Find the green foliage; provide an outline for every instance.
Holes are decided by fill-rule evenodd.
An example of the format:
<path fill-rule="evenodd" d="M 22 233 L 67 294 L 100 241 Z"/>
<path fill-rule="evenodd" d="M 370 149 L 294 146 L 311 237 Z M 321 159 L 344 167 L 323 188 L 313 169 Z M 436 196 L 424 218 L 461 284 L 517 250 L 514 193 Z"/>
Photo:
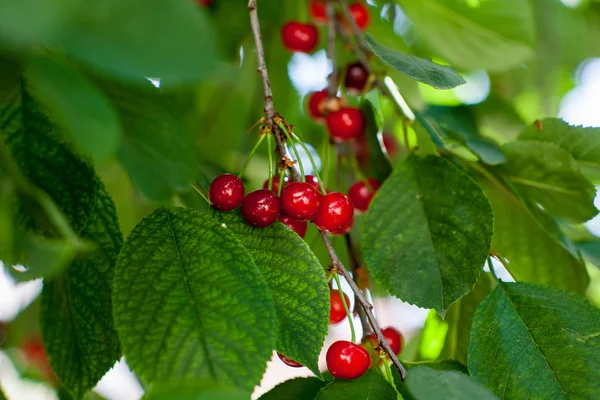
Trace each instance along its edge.
<path fill-rule="evenodd" d="M 384 378 L 380 373 L 373 369 L 369 369 L 363 376 L 355 380 L 346 380 L 336 379 L 320 390 L 315 400 L 336 400 L 340 399 L 355 400 L 362 400 L 366 399 L 373 400 L 385 400 L 395 398 L 396 394 L 394 389 Z"/>
<path fill-rule="evenodd" d="M 469 350 L 469 372 L 502 398 L 517 398 L 594 399 L 600 390 L 600 371 L 598 367 L 600 360 L 600 311 L 580 295 L 547 287 L 522 283 L 500 283 L 479 307 L 473 322 L 472 338 Z"/>
<path fill-rule="evenodd" d="M 317 378 L 310 377 L 308 378 L 299 378 L 288 380 L 276 386 L 268 392 L 262 395 L 258 400 L 291 400 L 314 399 L 322 388 L 328 383 Z"/>
<path fill-rule="evenodd" d="M 221 384 L 216 384 L 210 381 L 184 381 L 182 382 L 173 382 L 154 386 L 144 395 L 143 400 L 221 400 L 225 399 L 230 400 L 249 400 L 248 394 L 226 386 Z"/>
<path fill-rule="evenodd" d="M 489 400 L 499 399 L 495 395 L 466 374 L 456 371 L 436 370 L 424 366 L 412 368 L 407 376 L 406 384 L 414 400 L 428 400 L 433 399 L 456 400 L 472 399 Z"/>
<path fill-rule="evenodd" d="M 442 158 L 434 157 L 421 158 L 411 157 L 399 165 L 375 196 L 367 215 L 364 227 L 362 248 L 366 263 L 377 280 L 393 294 L 404 300 L 422 307 L 434 308 L 444 315 L 450 305 L 473 288 L 488 255 L 492 232 L 493 217 L 489 203 L 478 186 L 464 173 Z"/>
<path fill-rule="evenodd" d="M 365 172 L 366 172 L 368 176 L 372 176 L 381 181 L 385 180 L 392 172 L 392 167 L 389 159 L 383 150 L 380 140 L 384 140 L 381 135 L 382 131 L 379 127 L 376 116 L 376 111 L 372 104 L 366 100 L 361 103 L 361 108 L 366 121 L 366 133 L 365 131 L 368 160 L 368 167 Z"/>

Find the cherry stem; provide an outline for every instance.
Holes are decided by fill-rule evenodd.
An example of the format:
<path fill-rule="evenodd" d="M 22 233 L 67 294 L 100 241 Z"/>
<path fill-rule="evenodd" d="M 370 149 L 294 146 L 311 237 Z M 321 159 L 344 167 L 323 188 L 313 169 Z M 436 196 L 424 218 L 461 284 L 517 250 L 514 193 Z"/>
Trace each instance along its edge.
<path fill-rule="evenodd" d="M 333 276 L 335 280 L 342 302 L 344 308 L 348 319 L 351 331 L 351 342 L 354 343 L 356 342 L 356 337 L 354 325 L 353 320 L 353 315 L 350 311 L 345 299 L 345 295 L 342 289 L 341 284 L 339 277 L 339 274 L 335 273 L 334 272 Z"/>
<path fill-rule="evenodd" d="M 279 180 L 278 193 L 277 192 L 278 197 L 281 197 L 281 194 L 284 186 L 285 180 L 285 169 L 281 169 L 279 176 Z"/>
<path fill-rule="evenodd" d="M 265 105 L 264 109 L 266 122 L 266 126 L 272 128 L 281 158 L 289 158 L 289 152 L 285 144 L 285 135 L 282 131 L 279 126 L 274 123 L 274 119 L 276 115 L 273 103 L 273 97 L 269 78 L 265 60 L 264 50 L 260 33 L 260 24 L 257 11 L 257 0 L 249 0 L 248 7 L 250 17 L 250 21 L 256 47 L 258 70 L 263 82 Z M 401 379 L 404 380 L 406 375 L 406 370 L 394 354 L 386 340 L 378 323 L 372 312 L 373 307 L 364 296 L 340 260 L 336 253 L 326 232 L 320 231 L 321 237 L 327 249 L 332 264 L 346 280 L 354 292 L 370 323 L 376 335 L 379 345 L 389 354 L 392 361 L 399 371 Z M 299 181 L 303 178 L 294 166 L 290 166 L 291 177 L 293 181 Z"/>
<path fill-rule="evenodd" d="M 273 171 L 274 173 L 273 166 L 273 157 L 272 153 L 273 151 L 272 146 L 271 135 L 267 138 L 268 156 L 269 163 L 268 170 L 268 189 L 272 191 L 273 185 Z"/>
<path fill-rule="evenodd" d="M 356 279 L 359 275 L 359 271 L 362 267 L 358 258 L 358 255 L 353 243 L 351 235 L 348 233 L 344 235 L 349 257 L 352 270 L 353 278 Z M 373 330 L 369 324 L 363 309 L 357 306 L 359 302 L 355 292 L 355 308 L 357 310 L 363 331 L 363 337 L 372 334 Z"/>
<path fill-rule="evenodd" d="M 293 151 L 300 170 L 301 181 L 304 182 L 306 181 L 305 176 L 305 174 L 302 162 L 297 148 L 290 133 L 283 122 L 278 121 L 277 124 L 282 131 L 290 142 Z"/>
<path fill-rule="evenodd" d="M 255 153 L 264 139 L 266 135 L 262 134 L 256 143 L 246 159 L 246 160 L 239 173 L 238 172 L 238 177 L 242 177 L 250 162 Z"/>
<path fill-rule="evenodd" d="M 208 197 L 202 188 L 199 187 L 196 183 L 192 183 L 191 186 L 209 205 L 210 203 Z"/>
<path fill-rule="evenodd" d="M 323 154 L 322 158 L 323 162 L 323 178 L 324 178 L 323 182 L 322 182 L 325 187 L 327 187 L 327 182 L 329 177 L 330 171 L 329 172 L 330 166 L 330 150 L 329 137 L 327 134 L 323 135 L 324 140 L 323 141 Z"/>
<path fill-rule="evenodd" d="M 293 137 L 300 145 L 306 153 L 307 154 L 313 169 L 315 176 L 316 176 L 320 186 L 322 195 L 326 195 L 326 190 L 322 180 L 315 162 L 313 157 L 311 153 L 301 138 L 296 135 L 297 134 L 292 133 Z"/>

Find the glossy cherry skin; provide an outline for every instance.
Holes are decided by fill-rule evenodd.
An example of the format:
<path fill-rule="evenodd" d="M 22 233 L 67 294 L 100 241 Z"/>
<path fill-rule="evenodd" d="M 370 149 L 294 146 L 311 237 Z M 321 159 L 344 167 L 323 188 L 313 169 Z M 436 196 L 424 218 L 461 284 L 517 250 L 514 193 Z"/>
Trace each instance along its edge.
<path fill-rule="evenodd" d="M 347 315 L 343 305 L 342 298 L 340 294 L 339 290 L 330 290 L 330 324 L 336 324 L 344 320 Z M 349 300 L 348 296 L 344 293 L 344 298 L 348 307 L 350 306 Z"/>
<path fill-rule="evenodd" d="M 320 186 L 319 181 L 316 176 L 310 175 L 305 175 L 306 184 L 307 183 L 311 185 L 320 193 L 321 189 Z"/>
<path fill-rule="evenodd" d="M 333 343 L 326 352 L 326 362 L 329 372 L 336 378 L 349 380 L 356 379 L 363 375 L 368 369 L 371 362 L 369 353 L 362 347 L 348 341 L 341 340 Z"/>
<path fill-rule="evenodd" d="M 278 357 L 280 358 L 282 362 L 283 362 L 287 365 L 294 368 L 298 368 L 303 367 L 303 365 L 289 358 L 278 352 L 277 353 Z"/>
<path fill-rule="evenodd" d="M 357 62 L 358 63 L 349 64 L 346 69 L 346 72 L 344 80 L 344 85 L 348 91 L 355 94 L 359 94 L 363 92 L 365 88 L 368 81 L 369 75 L 367 71 L 361 63 Z"/>
<path fill-rule="evenodd" d="M 272 191 L 277 194 L 278 192 L 279 194 L 280 179 L 279 177 L 275 177 L 273 178 L 272 187 Z M 263 187 L 263 189 L 268 189 L 269 180 L 268 179 L 264 182 Z M 286 175 L 286 177 L 284 177 L 284 188 L 289 183 L 289 179 Z"/>
<path fill-rule="evenodd" d="M 402 335 L 399 331 L 392 327 L 388 327 L 384 329 L 383 328 L 382 332 L 394 354 L 399 355 L 403 347 L 404 343 L 404 339 Z M 375 334 L 370 334 L 369 339 L 374 347 L 378 347 L 378 342 Z"/>
<path fill-rule="evenodd" d="M 310 0 L 310 14 L 314 22 L 320 24 L 326 24 L 327 22 L 326 2 L 321 0 Z"/>
<path fill-rule="evenodd" d="M 308 227 L 307 221 L 299 221 L 286 215 L 282 215 L 279 217 L 279 221 L 286 225 L 298 234 L 301 238 L 305 237 L 307 230 L 307 225 Z"/>
<path fill-rule="evenodd" d="M 332 139 L 339 142 L 360 138 L 364 136 L 365 130 L 365 121 L 364 116 L 359 109 L 352 107 L 345 107 L 337 111 L 328 114 L 326 120 L 328 131 Z"/>
<path fill-rule="evenodd" d="M 350 232 L 353 226 L 354 222 L 354 217 L 347 225 L 337 230 L 329 232 L 331 234 L 329 235 L 338 236 L 342 236 Z"/>
<path fill-rule="evenodd" d="M 230 211 L 238 207 L 244 201 L 245 190 L 243 182 L 237 176 L 230 174 L 224 174 L 215 178 L 210 185 L 208 195 L 211 205 L 215 208 L 221 211 Z"/>
<path fill-rule="evenodd" d="M 352 202 L 345 194 L 338 192 L 331 192 L 322 197 L 321 203 L 321 207 L 312 221 L 320 230 L 328 232 L 334 232 L 348 225 L 353 220 L 354 208 Z"/>
<path fill-rule="evenodd" d="M 373 178 L 368 178 L 368 184 L 362 180 L 354 183 L 349 189 L 349 196 L 356 210 L 360 212 L 366 212 L 376 192 L 381 185 L 379 181 Z"/>
<path fill-rule="evenodd" d="M 313 92 L 308 95 L 308 99 L 307 106 L 308 112 L 312 119 L 320 123 L 324 121 L 324 116 L 321 110 L 322 104 L 327 98 L 328 94 L 326 88 L 324 90 Z"/>
<path fill-rule="evenodd" d="M 282 209 L 285 214 L 294 218 L 300 221 L 308 220 L 313 218 L 319 210 L 322 196 L 312 185 L 306 182 L 292 182 L 283 189 L 281 196 Z"/>
<path fill-rule="evenodd" d="M 279 217 L 281 210 L 281 204 L 279 198 L 271 191 L 267 189 L 258 189 L 248 194 L 243 200 L 241 209 L 243 218 L 250 225 L 259 228 L 268 226 L 274 223 Z"/>
<path fill-rule="evenodd" d="M 296 21 L 290 21 L 283 26 L 281 33 L 282 40 L 285 47 L 292 52 L 297 52 L 310 53 L 316 48 L 319 38 L 319 33 L 316 27 L 311 24 L 306 24 Z"/>
<path fill-rule="evenodd" d="M 370 22 L 370 14 L 368 10 L 364 4 L 360 3 L 354 3 L 349 5 L 349 9 L 353 17 L 358 28 L 363 31 L 367 29 Z"/>

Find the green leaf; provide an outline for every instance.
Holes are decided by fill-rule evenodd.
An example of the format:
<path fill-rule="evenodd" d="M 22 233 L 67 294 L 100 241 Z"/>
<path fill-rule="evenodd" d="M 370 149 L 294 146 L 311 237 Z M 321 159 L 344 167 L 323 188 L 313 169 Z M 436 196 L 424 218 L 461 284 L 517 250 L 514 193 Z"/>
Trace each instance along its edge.
<path fill-rule="evenodd" d="M 197 173 L 196 169 L 197 163 L 193 137 L 182 125 L 168 105 L 158 89 L 148 82 L 138 87 L 106 82 L 100 84 L 116 106 L 122 122 L 123 136 L 117 155 L 127 170 L 133 181 L 149 199 L 157 201 L 167 201 L 174 192 L 189 188 Z"/>
<path fill-rule="evenodd" d="M 15 259 L 15 238 L 17 228 L 14 213 L 15 208 L 16 190 L 13 183 L 9 177 L 0 173 L 0 232 L 3 232 L 0 236 L 0 258 L 9 270 L 11 265 L 16 264 Z"/>
<path fill-rule="evenodd" d="M 419 148 L 416 150 L 420 156 L 438 156 L 437 148 L 435 144 L 429 131 L 425 128 L 423 124 L 417 120 L 417 121 L 413 127 L 416 135 Z"/>
<path fill-rule="evenodd" d="M 82 75 L 66 62 L 42 56 L 34 56 L 29 59 L 25 71 L 25 76 L 30 86 L 31 92 L 36 98 L 49 112 L 53 119 L 63 128 L 70 138 L 76 143 L 88 154 L 92 155 L 96 161 L 102 163 L 112 156 L 117 147 L 120 136 L 120 127 L 118 117 L 115 109 L 103 93 Z"/>
<path fill-rule="evenodd" d="M 592 263 L 598 267 L 600 267 L 600 240 L 590 240 L 583 242 L 577 242 L 576 245 L 581 251 L 584 257 Z"/>
<path fill-rule="evenodd" d="M 83 7 L 67 28 L 62 40 L 62 45 L 69 54 L 85 62 L 101 72 L 138 83 L 140 78 L 145 77 L 162 78 L 164 85 L 178 85 L 195 83 L 217 69 L 215 38 L 211 28 L 202 11 L 198 10 L 197 3 L 190 1 L 173 2 L 169 0 L 155 0 L 150 3 L 142 0 L 106 0 L 101 2 L 91 3 Z"/>
<path fill-rule="evenodd" d="M 396 399 L 396 392 L 380 373 L 374 369 L 369 369 L 364 375 L 357 379 L 353 380 L 346 380 L 336 379 L 320 390 L 315 400 L 337 400 L 341 399 L 348 400 L 383 400 Z"/>
<path fill-rule="evenodd" d="M 323 268 L 307 243 L 294 232 L 283 224 L 277 223 L 265 228 L 253 228 L 246 223 L 239 212 L 223 213 L 214 210 L 212 214 L 219 225 L 224 224 L 236 237 L 252 258 L 267 284 L 272 295 L 278 321 L 277 351 L 306 366 L 319 377 L 318 359 L 329 327 L 329 289 Z"/>
<path fill-rule="evenodd" d="M 595 188 L 580 171 L 574 159 L 567 151 L 552 143 L 547 143 L 536 141 L 514 141 L 506 144 L 502 148 L 508 160 L 502 167 L 502 171 L 516 184 L 517 188 L 532 200 L 540 204 L 549 214 L 567 219 L 574 222 L 584 222 L 594 217 L 598 212 L 594 205 Z"/>
<path fill-rule="evenodd" d="M 445 360 L 422 361 L 416 362 L 408 362 L 404 361 L 403 364 L 407 370 L 417 367 L 426 367 L 433 370 L 454 371 L 460 372 L 468 375 L 468 371 L 467 366 L 458 361 L 454 360 L 443 359 Z"/>
<path fill-rule="evenodd" d="M 587 301 L 584 296 L 539 285 L 520 283 L 501 283 L 495 290 L 478 308 L 473 322 L 472 339 L 469 350 L 469 372 L 502 398 L 595 399 L 600 390 L 600 310 Z"/>
<path fill-rule="evenodd" d="M 449 89 L 467 83 L 453 68 L 435 63 L 429 60 L 418 57 L 391 49 L 381 44 L 368 34 L 364 37 L 369 47 L 377 57 L 395 69 L 418 81 L 426 84 L 438 89 Z"/>
<path fill-rule="evenodd" d="M 497 182 L 493 183 L 487 179 L 478 180 L 491 203 L 494 214 L 494 232 L 492 244 L 493 249 L 509 260 L 508 269 L 514 280 L 547 284 L 568 290 L 584 293 L 589 283 L 589 278 L 579 252 L 560 230 L 555 221 L 535 207 L 529 207 L 510 190 Z"/>
<path fill-rule="evenodd" d="M 6 397 L 2 388 L 1 386 L 0 389 L 0 400 L 7 400 L 7 397 Z"/>
<path fill-rule="evenodd" d="M 366 124 L 365 134 L 366 140 L 368 159 L 368 167 L 367 174 L 376 178 L 380 181 L 384 181 L 392 172 L 392 167 L 390 161 L 384 152 L 382 144 L 379 139 L 381 135 L 381 130 L 378 125 L 374 107 L 369 101 L 366 100 L 361 103 L 360 108 L 365 118 Z"/>
<path fill-rule="evenodd" d="M 237 390 L 224 385 L 209 381 L 197 381 L 172 382 L 164 383 L 159 382 L 153 385 L 149 391 L 143 396 L 142 400 L 249 400 L 249 394 Z"/>
<path fill-rule="evenodd" d="M 488 400 L 498 399 L 498 397 L 467 375 L 461 372 L 436 370 L 424 366 L 420 366 L 411 369 L 407 375 L 406 383 L 410 392 L 413 396 L 415 400 L 463 400 L 467 399 Z"/>
<path fill-rule="evenodd" d="M 401 163 L 376 193 L 365 219 L 362 247 L 366 263 L 376 279 L 392 294 L 403 300 L 422 307 L 436 309 L 443 315 L 450 305 L 473 288 L 489 253 L 493 223 L 493 215 L 488 201 L 479 187 L 470 177 L 442 157 L 411 157 Z"/>
<path fill-rule="evenodd" d="M 475 6 L 472 2 L 450 0 L 396 0 L 414 24 L 414 28 L 432 50 L 458 68 L 471 69 L 486 69 L 492 72 L 501 72 L 515 67 L 533 56 L 534 28 L 531 4 L 518 0 L 494 0 L 478 1 Z"/>
<path fill-rule="evenodd" d="M 259 381 L 275 346 L 276 330 L 275 311 L 268 288 L 253 260 L 231 231 L 214 222 L 210 216 L 190 209 L 170 209 L 160 208 L 142 220 L 130 234 L 119 257 L 114 282 L 114 314 L 119 335 L 128 363 L 141 378 L 148 382 L 183 379 L 210 378 L 233 383 L 240 388 L 251 390 Z"/>
<path fill-rule="evenodd" d="M 294 400 L 315 399 L 318 393 L 318 392 L 328 383 L 317 378 L 311 377 L 306 378 L 297 378 L 289 380 L 279 384 L 269 391 L 261 396 L 258 400 Z"/>

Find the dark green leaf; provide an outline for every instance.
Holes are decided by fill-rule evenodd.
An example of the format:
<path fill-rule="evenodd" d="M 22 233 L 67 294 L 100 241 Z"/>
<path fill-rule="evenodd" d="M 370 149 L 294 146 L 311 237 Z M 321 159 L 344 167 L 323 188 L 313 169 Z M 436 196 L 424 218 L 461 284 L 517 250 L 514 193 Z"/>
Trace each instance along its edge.
<path fill-rule="evenodd" d="M 306 378 L 297 378 L 286 381 L 276 386 L 268 392 L 262 395 L 258 400 L 303 400 L 307 399 L 314 400 L 318 393 L 318 392 L 328 383 L 317 378 L 311 377 Z"/>
<path fill-rule="evenodd" d="M 598 212 L 593 203 L 595 196 L 595 188 L 580 171 L 573 157 L 565 150 L 555 144 L 536 141 L 519 141 L 509 142 L 503 146 L 503 151 L 509 160 L 503 166 L 502 170 L 516 185 L 520 191 L 534 201 L 540 204 L 549 214 L 576 222 L 584 222 L 594 217 Z"/>
<path fill-rule="evenodd" d="M 392 168 L 389 160 L 385 153 L 384 154 L 382 143 L 380 142 L 381 130 L 378 125 L 373 105 L 368 101 L 363 101 L 360 108 L 363 113 L 366 123 L 366 140 L 368 159 L 368 169 L 367 174 L 376 178 L 381 181 L 383 181 L 392 173 Z"/>
<path fill-rule="evenodd" d="M 493 215 L 488 201 L 479 187 L 470 177 L 443 158 L 437 157 L 418 158 L 411 157 L 400 164 L 378 191 L 367 213 L 364 227 L 362 247 L 367 265 L 377 280 L 391 293 L 405 301 L 427 308 L 434 308 L 443 315 L 450 305 L 473 288 L 489 253 L 493 224 Z"/>
<path fill-rule="evenodd" d="M 466 82 L 453 68 L 435 63 L 429 60 L 418 57 L 391 49 L 381 44 L 371 36 L 367 34 L 365 38 L 369 47 L 377 57 L 398 71 L 403 73 L 416 80 L 431 86 L 437 89 L 450 89 L 463 84 Z"/>
<path fill-rule="evenodd" d="M 7 400 L 7 399 L 1 386 L 0 388 L 0 400 Z"/>
<path fill-rule="evenodd" d="M 403 10 L 414 24 L 414 28 L 435 53 L 459 68 L 472 69 L 482 68 L 494 72 L 509 70 L 533 56 L 534 28 L 531 5 L 520 0 L 488 0 L 475 3 L 451 0 L 409 0 L 399 2 Z"/>
<path fill-rule="evenodd" d="M 116 111 L 103 93 L 82 75 L 64 61 L 41 56 L 29 58 L 26 68 L 25 76 L 31 88 L 32 93 L 49 112 L 52 117 L 81 148 L 88 154 L 92 155 L 97 162 L 105 162 L 115 152 L 120 136 L 120 126 Z"/>
<path fill-rule="evenodd" d="M 435 370 L 453 371 L 457 371 L 468 375 L 468 371 L 467 366 L 458 361 L 454 360 L 443 359 L 445 360 L 424 361 L 416 362 L 403 362 L 403 364 L 407 370 L 417 367 L 426 367 Z"/>
<path fill-rule="evenodd" d="M 241 388 L 251 390 L 259 381 L 275 346 L 276 330 L 276 316 L 269 290 L 253 260 L 231 231 L 214 222 L 210 216 L 190 209 L 168 209 L 160 208 L 142 220 L 130 234 L 119 257 L 114 283 L 114 314 L 119 335 L 127 361 L 136 373 L 149 382 L 165 380 L 210 378 L 233 383 Z"/>
<path fill-rule="evenodd" d="M 479 307 L 473 322 L 472 339 L 469 350 L 469 372 L 502 398 L 567 399 L 596 399 L 600 388 L 600 310 L 587 301 L 584 296 L 543 286 L 521 283 L 504 283 L 497 286 L 495 290 Z"/>
<path fill-rule="evenodd" d="M 406 383 L 410 392 L 413 396 L 415 400 L 463 400 L 467 399 L 488 400 L 498 399 L 498 397 L 466 374 L 455 371 L 450 371 L 436 370 L 423 366 L 419 366 L 410 370 L 407 375 Z"/>
<path fill-rule="evenodd" d="M 246 249 L 259 269 L 271 292 L 278 320 L 277 351 L 311 369 L 316 375 L 320 375 L 318 364 L 318 358 L 328 331 L 329 321 L 329 289 L 323 268 L 306 242 L 290 229 L 279 223 L 260 229 L 250 227 L 238 212 L 224 213 L 213 210 L 213 215 L 219 224 L 223 223 L 237 238 Z"/>
<path fill-rule="evenodd" d="M 581 251 L 584 257 L 588 260 L 595 265 L 600 268 L 600 240 L 589 240 L 591 241 L 579 242 L 576 243 L 577 246 Z"/>
<path fill-rule="evenodd" d="M 226 386 L 209 381 L 201 381 L 188 381 L 163 383 L 159 382 L 153 385 L 149 391 L 143 396 L 142 400 L 249 400 L 251 395 Z"/>
<path fill-rule="evenodd" d="M 0 236 L 0 258 L 9 270 L 11 265 L 16 264 L 15 259 L 16 254 L 15 250 L 16 222 L 14 214 L 16 197 L 16 189 L 10 178 L 0 173 L 0 232 L 3 232 Z"/>
<path fill-rule="evenodd" d="M 370 369 L 362 376 L 355 380 L 344 380 L 336 379 L 320 390 L 315 400 L 337 400 L 341 399 L 348 400 L 383 400 L 396 399 L 396 392 L 380 373 L 374 369 Z"/>

